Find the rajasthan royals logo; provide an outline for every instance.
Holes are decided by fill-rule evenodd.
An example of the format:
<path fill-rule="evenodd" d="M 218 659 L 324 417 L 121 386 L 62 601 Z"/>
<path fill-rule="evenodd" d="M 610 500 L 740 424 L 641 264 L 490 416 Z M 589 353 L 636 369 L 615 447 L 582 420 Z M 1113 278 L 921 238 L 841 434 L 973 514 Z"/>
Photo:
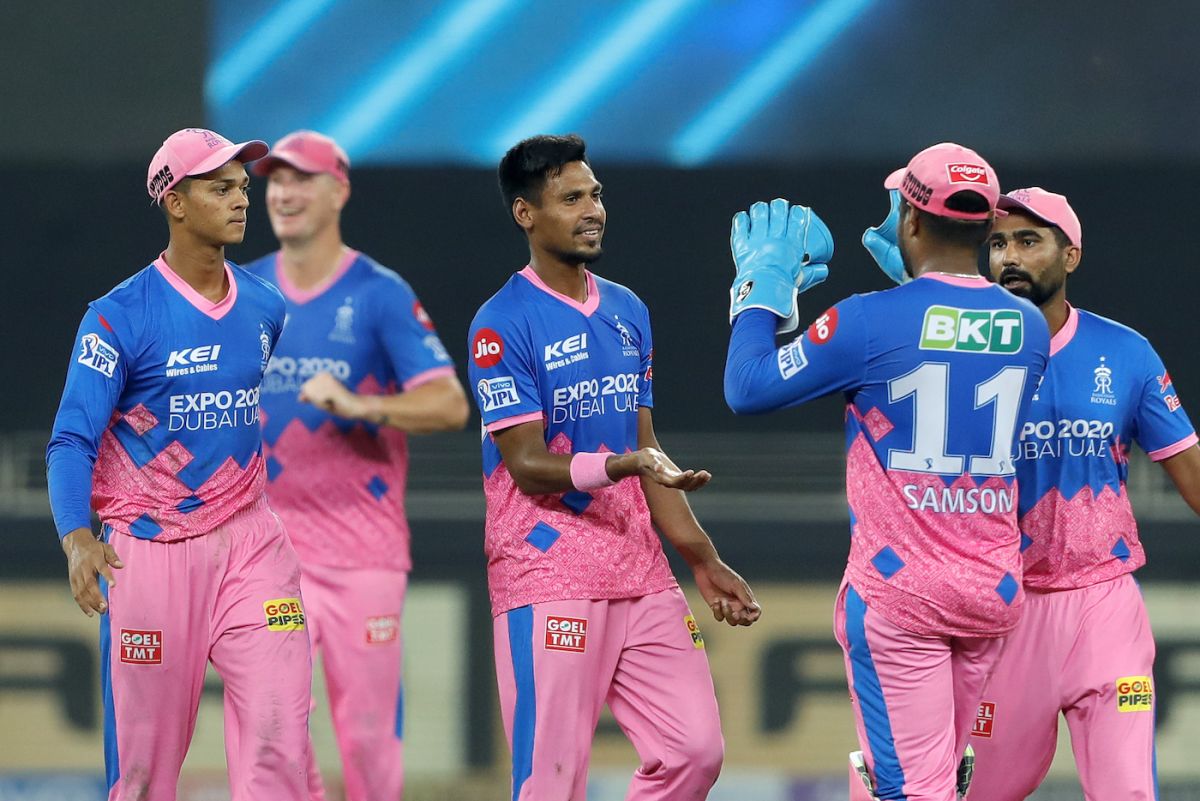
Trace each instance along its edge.
<path fill-rule="evenodd" d="M 352 297 L 347 297 L 342 305 L 336 310 L 334 327 L 328 336 L 328 340 L 349 344 L 355 344 L 355 339 L 353 331 L 354 310 Z"/>
<path fill-rule="evenodd" d="M 622 339 L 623 356 L 635 356 L 639 355 L 631 334 L 624 324 L 620 321 L 619 316 L 614 315 L 615 326 Z"/>
<path fill-rule="evenodd" d="M 260 372 L 265 373 L 271 356 L 271 338 L 267 332 L 265 324 L 260 323 L 260 347 L 261 351 Z"/>
<path fill-rule="evenodd" d="M 1106 365 L 1106 357 L 1101 355 L 1099 365 L 1093 370 L 1094 378 L 1094 388 L 1090 402 L 1107 405 L 1116 405 L 1116 399 L 1112 390 L 1113 372 L 1111 368 Z"/>

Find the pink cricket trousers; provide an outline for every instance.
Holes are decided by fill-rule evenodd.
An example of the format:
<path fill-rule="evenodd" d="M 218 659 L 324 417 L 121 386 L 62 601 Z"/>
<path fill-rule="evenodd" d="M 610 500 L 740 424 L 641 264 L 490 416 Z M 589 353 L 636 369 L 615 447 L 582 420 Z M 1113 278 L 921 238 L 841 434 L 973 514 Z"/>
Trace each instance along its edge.
<path fill-rule="evenodd" d="M 342 763 L 346 801 L 400 801 L 403 785 L 403 739 L 402 648 L 401 624 L 408 573 L 400 571 L 377 569 L 350 569 L 304 564 L 301 581 L 313 646 L 323 665 L 333 724 Z M 323 801 L 325 795 L 321 778 L 310 747 L 309 779 L 311 801 Z"/>
<path fill-rule="evenodd" d="M 175 801 L 180 770 L 193 733 L 207 664 L 210 660 L 223 679 L 226 756 L 233 801 L 306 801 L 307 730 L 311 676 L 309 645 L 300 593 L 298 559 L 277 517 L 262 501 L 242 511 L 207 535 L 166 543 L 104 532 L 126 566 L 117 573 L 100 629 L 106 770 L 110 801 Z"/>
<path fill-rule="evenodd" d="M 971 742 L 978 757 L 969 801 L 1020 801 L 1037 788 L 1047 773 L 1056 750 L 1059 713 L 1065 716 L 1086 801 L 1149 801 L 1157 797 L 1154 746 L 1154 695 L 1152 674 L 1155 646 L 1146 610 L 1136 581 L 1129 574 L 1088 587 L 1056 592 L 1027 591 L 1021 622 L 1011 635 L 984 695 Z"/>
<path fill-rule="evenodd" d="M 956 774 L 987 678 L 1000 653 L 1004 638 L 923 636 L 901 629 L 870 609 L 851 584 L 844 582 L 835 605 L 835 634 L 844 654 L 859 741 L 879 799 L 903 799 L 907 801 L 956 801 Z M 975 801 L 974 784 L 969 795 Z"/>
<path fill-rule="evenodd" d="M 602 707 L 606 702 L 642 760 L 628 791 L 628 801 L 698 801 L 706 798 L 719 773 L 724 749 L 715 694 L 701 635 L 678 587 L 642 597 L 616 600 L 572 600 L 537 603 L 511 610 L 494 618 L 496 664 L 503 724 L 512 752 L 512 801 L 581 801 L 585 800 L 590 747 Z"/>

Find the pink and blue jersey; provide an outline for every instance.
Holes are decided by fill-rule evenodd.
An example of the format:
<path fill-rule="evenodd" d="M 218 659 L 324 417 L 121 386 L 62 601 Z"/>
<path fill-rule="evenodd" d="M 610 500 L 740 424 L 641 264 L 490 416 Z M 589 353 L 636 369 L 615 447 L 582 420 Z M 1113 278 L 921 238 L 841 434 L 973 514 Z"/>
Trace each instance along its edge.
<path fill-rule="evenodd" d="M 303 383 L 321 372 L 329 373 L 357 394 L 393 394 L 454 373 L 453 365 L 428 316 L 408 284 L 394 272 L 351 249 L 329 280 L 310 290 L 299 290 L 285 277 L 276 252 L 249 264 L 247 269 L 280 288 L 287 302 L 287 325 L 262 381 L 264 447 L 270 502 L 283 521 L 302 562 L 347 568 L 382 568 L 408 571 L 411 567 L 409 528 L 405 511 L 408 458 L 407 434 L 397 429 L 338 417 L 297 399 Z"/>
<path fill-rule="evenodd" d="M 265 481 L 259 422 L 259 385 L 284 322 L 284 302 L 275 288 L 227 262 L 228 295 L 216 304 L 199 295 L 160 258 L 89 305 L 79 329 L 47 455 L 52 510 L 60 536 L 90 525 L 90 506 L 113 530 L 148 540 L 175 541 L 207 533 L 262 497 Z"/>
<path fill-rule="evenodd" d="M 1015 454 L 1021 489 L 1019 512 L 1026 587 L 1044 590 L 1060 590 L 1090 586 L 1136 570 L 1146 562 L 1126 490 L 1129 450 L 1135 441 L 1157 462 L 1196 444 L 1198 439 L 1161 360 L 1147 340 L 1132 329 L 1097 315 L 1070 307 L 1066 323 L 1052 339 L 1048 372 L 1020 429 Z"/>
<path fill-rule="evenodd" d="M 774 345 L 775 316 L 757 309 L 741 314 L 735 322 L 725 379 L 726 398 L 736 411 L 756 413 L 795 405 L 838 390 L 846 394 L 847 493 L 851 522 L 851 543 L 846 578 L 868 606 L 904 630 L 927 636 L 996 636 L 1015 626 L 1022 597 L 1013 441 L 1017 426 L 1046 367 L 1050 335 L 1041 313 L 1031 304 L 977 277 L 929 274 L 893 290 L 849 297 L 820 316 L 802 335 L 777 350 Z"/>
<path fill-rule="evenodd" d="M 626 287 L 586 273 L 588 298 L 582 304 L 549 288 L 529 266 L 517 273 L 479 309 L 470 327 L 470 378 L 484 426 L 483 457 L 489 590 L 494 615 L 525 605 L 552 600 L 635 598 L 676 586 L 649 513 L 639 479 L 630 477 L 602 489 L 529 496 L 520 492 L 501 457 L 491 433 L 522 423 L 540 423 L 549 452 L 560 454 L 606 451 L 621 454 L 638 448 L 638 408 L 653 406 L 651 329 L 647 307 Z"/>

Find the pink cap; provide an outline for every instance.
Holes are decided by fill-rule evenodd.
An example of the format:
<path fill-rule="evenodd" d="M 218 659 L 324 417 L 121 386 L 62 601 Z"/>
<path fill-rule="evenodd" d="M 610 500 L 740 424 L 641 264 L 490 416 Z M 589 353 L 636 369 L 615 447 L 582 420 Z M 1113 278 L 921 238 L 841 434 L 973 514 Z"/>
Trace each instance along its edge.
<path fill-rule="evenodd" d="M 1010 192 L 1000 198 L 996 206 L 1002 210 L 1024 212 L 1061 229 L 1073 245 L 1081 248 L 1081 223 L 1065 197 L 1038 187 L 1030 187 Z"/>
<path fill-rule="evenodd" d="M 952 143 L 945 142 L 929 147 L 914 156 L 906 167 L 893 172 L 884 182 L 885 188 L 896 189 L 915 207 L 934 215 L 965 220 L 986 220 L 991 210 L 995 209 L 1000 193 L 1000 186 L 996 173 L 986 161 L 971 149 Z M 988 212 L 966 212 L 949 209 L 945 204 L 948 197 L 964 190 L 976 191 L 988 201 Z"/>
<path fill-rule="evenodd" d="M 255 164 L 253 170 L 256 175 L 265 176 L 281 163 L 305 173 L 315 174 L 326 173 L 345 183 L 349 182 L 349 159 L 346 153 L 332 138 L 310 130 L 300 130 L 287 135 L 276 143 L 270 156 Z"/>
<path fill-rule="evenodd" d="M 235 144 L 221 135 L 207 129 L 187 128 L 175 132 L 165 140 L 150 162 L 147 177 L 147 190 L 154 204 L 160 203 L 165 193 L 187 177 L 201 175 L 216 170 L 234 159 L 244 162 L 251 162 L 266 156 L 270 150 L 264 141 L 254 140 Z"/>

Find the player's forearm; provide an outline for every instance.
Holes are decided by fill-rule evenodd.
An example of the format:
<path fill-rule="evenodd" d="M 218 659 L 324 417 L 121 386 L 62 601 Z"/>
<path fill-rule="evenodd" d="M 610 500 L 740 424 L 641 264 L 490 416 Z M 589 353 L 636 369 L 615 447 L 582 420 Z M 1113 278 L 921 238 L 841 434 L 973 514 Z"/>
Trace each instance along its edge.
<path fill-rule="evenodd" d="M 775 327 L 777 318 L 769 312 L 759 309 L 751 309 L 737 316 L 731 333 L 724 379 L 724 390 L 727 403 L 736 414 L 759 414 L 779 408 L 783 403 L 775 397 L 782 383 L 776 366 Z"/>
<path fill-rule="evenodd" d="M 1173 481 L 1183 499 L 1196 514 L 1200 516 L 1200 445 L 1194 445 L 1181 452 L 1159 462 Z"/>
<path fill-rule="evenodd" d="M 718 558 L 717 552 L 712 542 L 695 517 L 685 495 L 682 491 L 665 487 L 651 480 L 643 478 L 641 482 L 654 525 L 690 566 Z"/>
<path fill-rule="evenodd" d="M 456 378 L 446 378 L 427 383 L 395 395 L 359 395 L 363 403 L 363 419 L 414 433 L 461 430 L 466 424 L 469 413 L 469 405 L 461 386 Z"/>
<path fill-rule="evenodd" d="M 91 522 L 90 499 L 91 495 L 93 464 L 89 458 L 64 440 L 57 438 L 51 442 L 47 452 L 47 480 L 52 514 L 60 540 L 69 534 L 80 529 L 90 530 Z"/>

